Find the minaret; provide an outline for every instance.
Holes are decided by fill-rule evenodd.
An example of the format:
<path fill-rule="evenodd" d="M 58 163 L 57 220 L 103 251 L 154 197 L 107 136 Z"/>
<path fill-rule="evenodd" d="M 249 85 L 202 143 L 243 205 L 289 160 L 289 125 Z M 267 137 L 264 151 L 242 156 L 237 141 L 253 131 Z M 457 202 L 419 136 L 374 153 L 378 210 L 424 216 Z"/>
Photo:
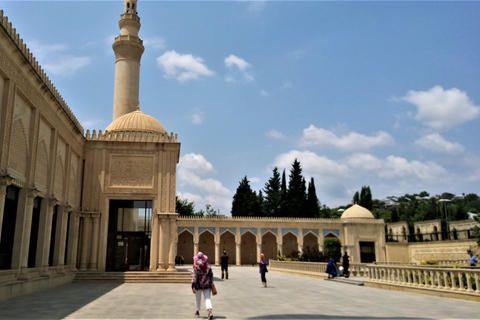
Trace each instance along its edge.
<path fill-rule="evenodd" d="M 128 113 L 138 110 L 139 102 L 139 85 L 140 63 L 141 57 L 144 51 L 143 41 L 138 36 L 138 32 L 140 28 L 140 19 L 137 14 L 137 0 L 124 0 L 124 12 L 121 16 L 119 21 L 120 35 L 116 37 L 113 46 L 116 59 L 115 70 L 114 105 L 113 116 L 113 121 L 122 116 Z"/>

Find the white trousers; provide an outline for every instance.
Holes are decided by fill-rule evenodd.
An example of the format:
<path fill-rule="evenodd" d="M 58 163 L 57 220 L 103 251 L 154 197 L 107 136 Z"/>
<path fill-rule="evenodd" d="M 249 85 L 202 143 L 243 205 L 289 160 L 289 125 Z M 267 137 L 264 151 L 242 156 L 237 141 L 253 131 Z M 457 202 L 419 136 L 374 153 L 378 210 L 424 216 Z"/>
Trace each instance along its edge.
<path fill-rule="evenodd" d="M 211 294 L 211 289 L 207 289 L 203 290 L 196 290 L 196 310 L 200 310 L 201 302 L 201 298 L 203 292 L 206 307 L 207 311 L 208 309 L 212 309 Z"/>

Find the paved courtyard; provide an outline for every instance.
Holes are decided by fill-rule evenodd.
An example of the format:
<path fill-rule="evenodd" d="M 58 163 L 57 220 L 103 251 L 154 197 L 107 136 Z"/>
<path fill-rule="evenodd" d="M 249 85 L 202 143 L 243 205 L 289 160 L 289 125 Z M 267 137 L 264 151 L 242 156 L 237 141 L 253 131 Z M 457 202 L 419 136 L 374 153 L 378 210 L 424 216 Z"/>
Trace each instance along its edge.
<path fill-rule="evenodd" d="M 220 269 L 214 266 L 214 274 L 219 295 L 213 297 L 214 319 L 403 319 L 480 319 L 480 303 L 370 288 L 311 278 L 287 275 L 273 272 L 267 274 L 268 288 L 260 288 L 260 277 L 257 267 L 230 267 L 230 280 L 220 280 Z M 194 296 L 188 284 L 111 284 L 74 283 L 0 302 L 0 319 L 193 319 L 194 307 Z M 202 303 L 201 318 L 206 319 L 206 312 Z"/>

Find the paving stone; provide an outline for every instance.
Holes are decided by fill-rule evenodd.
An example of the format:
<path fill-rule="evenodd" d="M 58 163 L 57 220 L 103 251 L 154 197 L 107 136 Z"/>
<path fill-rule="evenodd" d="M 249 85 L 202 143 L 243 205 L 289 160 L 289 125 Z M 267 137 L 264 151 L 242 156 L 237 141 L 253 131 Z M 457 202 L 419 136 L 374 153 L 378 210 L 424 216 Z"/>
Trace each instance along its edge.
<path fill-rule="evenodd" d="M 215 276 L 215 281 L 219 294 L 212 297 L 215 319 L 350 319 L 480 319 L 480 303 L 384 290 L 330 281 L 271 272 L 267 273 L 267 288 L 260 288 L 260 277 L 257 267 L 243 267 L 229 266 L 230 279 L 222 281 Z M 122 284 L 96 283 L 72 283 L 66 285 L 14 298 L 0 302 L 0 320 L 29 319 L 192 319 L 195 307 L 195 299 L 189 284 L 126 283 Z M 208 318 L 203 301 L 200 320 Z M 213 267 L 214 274 L 219 275 L 221 270 L 217 267 Z"/>

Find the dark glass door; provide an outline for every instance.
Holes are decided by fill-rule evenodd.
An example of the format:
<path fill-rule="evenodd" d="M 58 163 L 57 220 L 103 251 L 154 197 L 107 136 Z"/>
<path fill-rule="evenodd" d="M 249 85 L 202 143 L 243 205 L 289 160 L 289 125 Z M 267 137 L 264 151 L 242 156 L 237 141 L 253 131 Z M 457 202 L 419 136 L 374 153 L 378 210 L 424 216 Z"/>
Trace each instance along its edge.
<path fill-rule="evenodd" d="M 375 243 L 373 242 L 360 242 L 360 251 L 361 263 L 371 263 L 375 261 L 376 261 L 375 252 Z"/>
<path fill-rule="evenodd" d="M 141 271 L 148 270 L 149 266 L 150 243 L 151 229 L 152 200 L 110 200 L 107 254 L 107 258 L 106 271 Z"/>
<path fill-rule="evenodd" d="M 147 238 L 144 232 L 117 232 L 115 250 L 114 258 L 115 256 L 114 269 L 116 271 L 140 271 L 145 270 L 146 262 Z"/>

